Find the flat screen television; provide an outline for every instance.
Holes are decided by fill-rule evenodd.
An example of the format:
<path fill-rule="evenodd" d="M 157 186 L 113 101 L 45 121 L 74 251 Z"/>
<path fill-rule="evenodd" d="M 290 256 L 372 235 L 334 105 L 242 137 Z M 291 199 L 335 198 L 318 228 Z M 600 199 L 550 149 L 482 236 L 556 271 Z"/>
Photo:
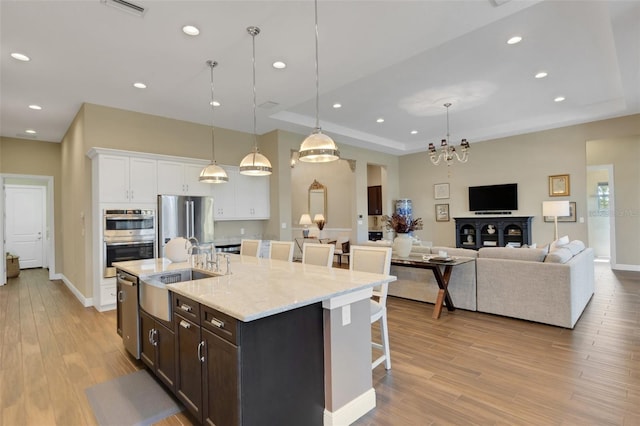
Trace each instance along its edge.
<path fill-rule="evenodd" d="M 518 209 L 518 204 L 517 183 L 509 184 L 479 186 L 469 187 L 469 211 L 509 211 Z"/>

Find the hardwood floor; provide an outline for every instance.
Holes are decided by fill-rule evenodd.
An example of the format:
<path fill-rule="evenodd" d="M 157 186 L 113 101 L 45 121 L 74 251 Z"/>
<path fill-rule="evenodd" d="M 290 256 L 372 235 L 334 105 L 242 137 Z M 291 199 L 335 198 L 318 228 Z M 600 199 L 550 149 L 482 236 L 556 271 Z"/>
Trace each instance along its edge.
<path fill-rule="evenodd" d="M 356 425 L 506 424 L 557 425 L 640 425 L 640 273 L 612 273 L 607 264 L 596 263 L 596 293 L 575 328 L 571 330 L 462 310 L 450 313 L 445 310 L 440 320 L 431 319 L 432 305 L 389 297 L 388 317 L 393 369 L 387 372 L 381 365 L 372 373 L 377 396 L 377 408 L 359 420 Z M 84 393 L 87 387 L 142 368 L 142 364 L 127 355 L 117 334 L 115 312 L 100 313 L 91 308 L 82 307 L 61 281 L 49 281 L 45 270 L 23 270 L 18 278 L 13 278 L 0 289 L 0 426 L 27 425 L 95 425 L 96 421 Z M 164 425 L 192 424 L 187 416 L 180 414 L 158 423 Z"/>

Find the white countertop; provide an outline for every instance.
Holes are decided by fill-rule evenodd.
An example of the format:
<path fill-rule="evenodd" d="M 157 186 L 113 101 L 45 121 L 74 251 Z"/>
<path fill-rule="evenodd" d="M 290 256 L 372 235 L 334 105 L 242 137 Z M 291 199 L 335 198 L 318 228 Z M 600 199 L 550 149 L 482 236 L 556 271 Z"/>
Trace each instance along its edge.
<path fill-rule="evenodd" d="M 166 285 L 170 290 L 246 322 L 329 299 L 396 280 L 396 276 L 376 274 L 275 260 L 236 255 L 230 255 L 232 275 L 183 282 Z M 173 263 L 166 259 L 149 259 L 136 261 L 118 262 L 113 266 L 143 278 L 150 275 L 192 268 L 188 262 Z M 224 261 L 220 269 L 225 270 Z"/>

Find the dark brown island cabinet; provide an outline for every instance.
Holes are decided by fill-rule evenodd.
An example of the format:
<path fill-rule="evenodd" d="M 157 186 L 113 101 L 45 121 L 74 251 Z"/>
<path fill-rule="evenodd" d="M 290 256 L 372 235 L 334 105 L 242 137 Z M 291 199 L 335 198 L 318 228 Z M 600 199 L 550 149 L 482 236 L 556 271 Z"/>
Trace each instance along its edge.
<path fill-rule="evenodd" d="M 140 346 L 141 350 L 140 355 L 141 359 L 147 366 L 172 392 L 175 392 L 176 371 L 175 338 L 173 323 L 154 317 L 140 308 Z"/>
<path fill-rule="evenodd" d="M 244 322 L 176 293 L 172 293 L 173 317 L 176 342 L 175 357 L 177 372 L 175 393 L 195 419 L 201 423 L 217 425 L 322 425 L 324 409 L 323 312 L 320 303 L 299 308 L 252 321 Z"/>

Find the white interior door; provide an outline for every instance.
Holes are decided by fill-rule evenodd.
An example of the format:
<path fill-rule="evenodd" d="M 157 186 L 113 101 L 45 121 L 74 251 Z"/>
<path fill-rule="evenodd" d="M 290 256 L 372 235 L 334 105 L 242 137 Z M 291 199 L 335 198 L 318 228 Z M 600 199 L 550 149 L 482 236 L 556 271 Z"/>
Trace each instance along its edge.
<path fill-rule="evenodd" d="M 46 188 L 39 186 L 15 185 L 5 185 L 5 200 L 6 222 L 5 231 L 6 245 L 5 250 L 20 257 L 20 269 L 29 268 L 43 267 L 44 251 L 45 217 L 46 219 L 45 205 Z"/>

